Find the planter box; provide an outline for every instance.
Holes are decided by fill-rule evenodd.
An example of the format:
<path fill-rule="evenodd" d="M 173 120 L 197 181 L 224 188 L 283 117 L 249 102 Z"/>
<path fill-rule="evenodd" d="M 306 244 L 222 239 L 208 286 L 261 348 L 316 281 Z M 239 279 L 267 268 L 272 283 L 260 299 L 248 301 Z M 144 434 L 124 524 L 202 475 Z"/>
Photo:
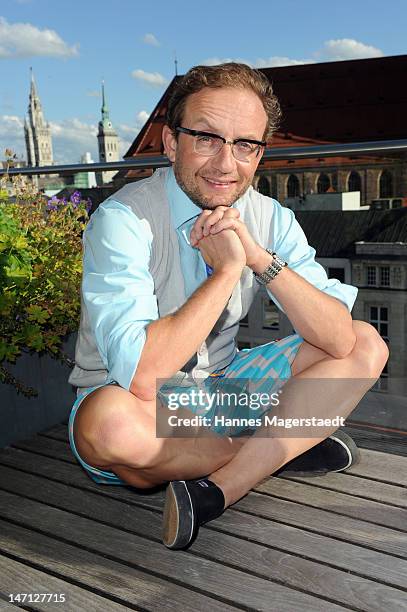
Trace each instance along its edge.
<path fill-rule="evenodd" d="M 67 381 L 70 373 L 70 368 L 48 356 L 43 356 L 23 354 L 18 360 L 16 364 L 7 364 L 7 369 L 24 382 L 28 386 L 35 388 L 38 392 L 38 396 L 30 399 L 16 392 L 13 386 L 0 383 L 0 448 L 22 439 L 27 438 L 40 431 L 59 423 L 68 417 L 76 396 L 74 389 Z M 76 338 L 76 334 L 72 334 L 63 345 L 64 350 L 69 357 L 73 359 Z"/>

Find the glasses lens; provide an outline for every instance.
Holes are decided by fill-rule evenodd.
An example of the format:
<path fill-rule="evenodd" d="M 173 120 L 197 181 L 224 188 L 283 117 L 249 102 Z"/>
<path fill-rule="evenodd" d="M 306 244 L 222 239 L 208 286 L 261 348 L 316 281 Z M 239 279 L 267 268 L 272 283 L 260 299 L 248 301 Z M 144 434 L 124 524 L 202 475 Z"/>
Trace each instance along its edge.
<path fill-rule="evenodd" d="M 249 142 L 245 141 L 237 141 L 232 147 L 232 151 L 235 158 L 240 161 L 248 161 L 256 154 L 259 149 L 259 146 Z"/>
<path fill-rule="evenodd" d="M 195 138 L 195 152 L 205 155 L 210 156 L 215 155 L 219 152 L 223 145 L 223 140 L 219 137 L 207 135 L 197 135 Z"/>

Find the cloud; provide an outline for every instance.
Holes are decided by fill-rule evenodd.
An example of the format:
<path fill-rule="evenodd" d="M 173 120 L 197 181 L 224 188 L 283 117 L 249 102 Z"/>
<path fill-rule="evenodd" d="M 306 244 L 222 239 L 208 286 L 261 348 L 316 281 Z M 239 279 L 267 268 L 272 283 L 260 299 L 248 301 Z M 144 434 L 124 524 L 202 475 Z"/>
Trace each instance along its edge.
<path fill-rule="evenodd" d="M 70 118 L 63 120 L 50 122 L 53 146 L 54 160 L 56 164 L 71 164 L 78 163 L 82 155 L 88 150 L 91 154 L 93 160 L 98 160 L 97 132 L 97 122 L 86 122 L 79 118 Z M 0 115 L 0 159 L 4 159 L 4 149 L 10 148 L 21 158 L 26 160 L 26 153 L 24 137 L 24 122 L 20 117 L 13 115 Z M 121 157 L 128 149 L 137 135 L 143 123 L 137 121 L 134 126 L 123 123 L 113 125 L 119 137 L 119 153 Z M 144 111 L 140 111 L 136 117 L 141 118 L 149 114 Z"/>
<path fill-rule="evenodd" d="M 100 98 L 101 96 L 101 91 L 97 90 L 90 90 L 86 92 L 86 95 L 90 97 L 95 97 Z"/>
<path fill-rule="evenodd" d="M 144 71 L 140 69 L 132 71 L 131 76 L 134 78 L 145 82 L 155 87 L 162 87 L 168 84 L 168 80 L 164 76 L 157 72 L 152 73 Z"/>
<path fill-rule="evenodd" d="M 62 58 L 78 56 L 79 52 L 79 45 L 68 46 L 54 30 L 46 29 L 41 30 L 29 23 L 18 23 L 10 24 L 2 17 L 0 17 L 0 59 L 11 58 L 22 58 L 36 56 L 44 56 Z"/>
<path fill-rule="evenodd" d="M 141 110 L 136 116 L 136 125 L 138 125 L 141 129 L 148 119 L 150 115 L 150 113 L 149 113 L 144 110 Z"/>
<path fill-rule="evenodd" d="M 212 57 L 203 61 L 202 64 L 207 65 L 217 65 L 221 63 L 232 62 L 243 63 L 255 68 L 273 67 L 308 64 L 319 62 L 338 61 L 376 57 L 380 57 L 385 54 L 377 48 L 352 39 L 346 39 L 329 40 L 325 42 L 323 48 L 313 53 L 313 58 L 297 59 L 284 56 L 271 56 L 268 58 L 258 58 L 255 60 L 249 60 L 241 58 L 224 58 Z"/>
<path fill-rule="evenodd" d="M 343 38 L 345 39 L 329 40 L 324 43 L 324 48 L 314 54 L 320 61 L 338 61 L 369 58 L 376 57 L 380 57 L 384 55 L 383 51 L 373 46 L 351 39 Z"/>
<path fill-rule="evenodd" d="M 273 67 L 292 65 L 299 65 L 309 63 L 315 63 L 315 59 L 301 59 L 299 60 L 286 57 L 276 56 L 272 56 L 268 58 L 258 58 L 253 61 L 241 58 L 219 58 L 215 57 L 209 58 L 203 61 L 202 64 L 211 66 L 212 65 L 217 65 L 222 63 L 233 62 L 242 63 L 254 68 Z"/>
<path fill-rule="evenodd" d="M 4 152 L 6 148 L 10 148 L 20 158 L 26 158 L 23 126 L 24 124 L 20 117 L 13 115 L 0 115 L 0 159 L 4 160 Z"/>
<path fill-rule="evenodd" d="M 306 64 L 315 63 L 315 60 L 311 59 L 295 59 L 286 57 L 278 56 L 272 56 L 267 59 L 259 58 L 255 61 L 254 66 L 256 68 L 271 67 L 275 67 L 301 65 Z"/>
<path fill-rule="evenodd" d="M 160 43 L 154 35 L 155 34 L 150 33 L 146 33 L 143 38 L 142 41 L 146 44 L 157 47 L 160 46 Z"/>

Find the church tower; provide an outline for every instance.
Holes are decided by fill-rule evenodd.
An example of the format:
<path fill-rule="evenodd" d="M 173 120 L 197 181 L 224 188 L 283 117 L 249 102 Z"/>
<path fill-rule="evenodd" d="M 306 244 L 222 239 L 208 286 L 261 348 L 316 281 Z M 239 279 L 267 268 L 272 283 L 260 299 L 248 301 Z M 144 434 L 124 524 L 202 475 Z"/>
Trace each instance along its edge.
<path fill-rule="evenodd" d="M 119 140 L 117 135 L 113 128 L 112 124 L 109 117 L 109 111 L 106 102 L 105 97 L 104 82 L 102 82 L 102 110 L 101 108 L 102 118 L 98 125 L 98 135 L 99 161 L 104 162 L 119 161 Z M 102 183 L 109 183 L 118 170 L 114 170 L 116 171 L 101 172 Z"/>
<path fill-rule="evenodd" d="M 31 83 L 29 100 L 28 113 L 25 119 L 24 127 L 27 155 L 27 160 L 28 166 L 44 166 L 53 165 L 53 156 L 51 130 L 49 124 L 45 121 L 32 70 L 31 68 Z"/>

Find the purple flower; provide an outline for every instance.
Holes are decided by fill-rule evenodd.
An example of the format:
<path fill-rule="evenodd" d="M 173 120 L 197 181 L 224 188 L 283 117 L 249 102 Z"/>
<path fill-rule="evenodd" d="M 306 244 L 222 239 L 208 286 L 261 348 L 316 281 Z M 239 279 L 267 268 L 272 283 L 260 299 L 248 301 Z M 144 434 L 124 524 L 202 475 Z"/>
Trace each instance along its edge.
<path fill-rule="evenodd" d="M 70 201 L 74 206 L 75 209 L 79 203 L 80 204 L 82 198 L 81 197 L 81 193 L 78 191 L 74 191 L 70 197 Z"/>
<path fill-rule="evenodd" d="M 47 205 L 47 210 L 57 211 L 58 209 L 59 202 L 58 198 L 54 195 L 51 199 L 48 200 Z"/>
<path fill-rule="evenodd" d="M 47 207 L 49 208 L 57 206 L 59 202 L 58 198 L 54 195 L 51 199 L 49 199 L 47 203 Z"/>

